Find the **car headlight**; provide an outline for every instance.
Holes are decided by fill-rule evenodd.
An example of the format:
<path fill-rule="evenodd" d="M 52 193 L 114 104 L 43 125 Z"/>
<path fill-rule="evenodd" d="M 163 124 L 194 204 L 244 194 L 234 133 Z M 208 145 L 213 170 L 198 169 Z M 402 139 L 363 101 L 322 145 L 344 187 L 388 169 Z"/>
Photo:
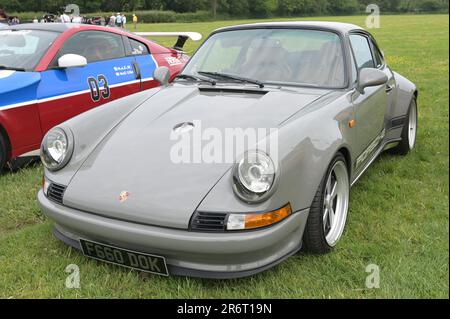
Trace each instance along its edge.
<path fill-rule="evenodd" d="M 276 168 L 274 163 L 268 155 L 260 151 L 253 151 L 245 154 L 244 156 L 235 167 L 234 178 L 234 189 L 236 194 L 244 200 L 252 202 L 256 202 L 262 200 L 270 191 L 275 183 L 276 175 Z"/>
<path fill-rule="evenodd" d="M 46 168 L 52 171 L 56 171 L 62 169 L 69 161 L 72 155 L 74 145 L 72 132 L 58 127 L 49 131 L 44 138 L 41 147 L 41 159 Z"/>

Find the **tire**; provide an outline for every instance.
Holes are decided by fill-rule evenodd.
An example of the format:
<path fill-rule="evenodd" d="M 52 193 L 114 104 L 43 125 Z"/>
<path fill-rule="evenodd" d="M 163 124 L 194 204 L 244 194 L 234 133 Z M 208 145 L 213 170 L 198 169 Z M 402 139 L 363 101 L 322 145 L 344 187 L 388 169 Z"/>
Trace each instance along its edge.
<path fill-rule="evenodd" d="M 6 165 L 7 159 L 7 145 L 5 140 L 2 134 L 0 132 L 0 173 L 2 172 Z"/>
<path fill-rule="evenodd" d="M 414 148 L 416 144 L 417 128 L 418 120 L 417 103 L 414 98 L 411 102 L 407 115 L 407 123 L 404 125 L 401 136 L 401 141 L 396 147 L 392 149 L 392 153 L 400 155 L 405 156 L 411 152 Z"/>
<path fill-rule="evenodd" d="M 350 188 L 350 183 L 346 159 L 341 153 L 338 153 L 329 166 L 325 175 L 318 188 L 311 206 L 308 219 L 303 237 L 303 247 L 305 252 L 316 254 L 326 254 L 331 252 L 338 242 L 344 232 L 348 211 Z M 336 182 L 336 196 L 329 197 L 334 182 Z M 331 213 L 334 210 L 335 214 Z M 334 219 L 329 218 L 334 217 Z"/>

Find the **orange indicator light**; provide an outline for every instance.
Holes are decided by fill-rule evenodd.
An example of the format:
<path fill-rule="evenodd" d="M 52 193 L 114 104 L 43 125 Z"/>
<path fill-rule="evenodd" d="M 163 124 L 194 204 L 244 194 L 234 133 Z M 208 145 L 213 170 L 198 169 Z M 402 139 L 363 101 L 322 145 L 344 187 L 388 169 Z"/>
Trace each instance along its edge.
<path fill-rule="evenodd" d="M 280 221 L 284 219 L 290 215 L 292 211 L 290 203 L 282 208 L 268 213 L 258 214 L 247 214 L 245 217 L 245 229 L 252 229 L 259 228 L 271 225 Z"/>

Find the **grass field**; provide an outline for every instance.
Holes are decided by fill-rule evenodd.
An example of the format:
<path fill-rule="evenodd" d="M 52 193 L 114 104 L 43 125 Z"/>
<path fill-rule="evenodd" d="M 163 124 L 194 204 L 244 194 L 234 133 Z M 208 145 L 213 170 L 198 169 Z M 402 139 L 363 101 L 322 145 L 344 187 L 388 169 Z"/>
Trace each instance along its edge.
<path fill-rule="evenodd" d="M 346 233 L 335 252 L 326 256 L 296 255 L 272 270 L 251 278 L 228 281 L 217 281 L 172 277 L 145 276 L 140 273 L 90 260 L 54 239 L 51 233 L 52 224 L 41 214 L 34 199 L 41 183 L 42 169 L 40 165 L 0 176 L 0 297 L 7 298 L 49 297 L 54 298 L 92 297 L 169 298 L 419 298 L 449 298 L 449 217 L 448 200 L 449 154 L 448 149 L 449 103 L 448 94 L 449 32 L 448 15 L 415 16 L 382 16 L 381 28 L 373 31 L 391 66 L 417 84 L 420 91 L 419 105 L 420 121 L 417 149 L 407 157 L 383 155 L 352 190 L 351 207 Z M 218 27 L 251 21 L 227 21 L 211 23 L 141 25 L 139 30 L 158 31 L 199 31 L 205 36 Z M 65 289 L 66 272 L 65 267 L 70 264 L 76 264 L 80 267 L 81 289 Z M 380 289 L 365 288 L 366 268 L 371 263 L 380 267 Z M 349 22 L 364 26 L 365 17 L 330 17 L 319 19 Z M 193 52 L 198 44 L 190 42 L 186 50 Z"/>

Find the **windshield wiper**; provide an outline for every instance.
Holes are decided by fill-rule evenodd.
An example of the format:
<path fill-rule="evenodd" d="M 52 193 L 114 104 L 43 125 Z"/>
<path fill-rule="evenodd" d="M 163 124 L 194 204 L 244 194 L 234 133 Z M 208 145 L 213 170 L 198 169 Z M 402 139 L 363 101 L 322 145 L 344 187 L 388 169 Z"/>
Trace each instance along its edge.
<path fill-rule="evenodd" d="M 191 79 L 193 80 L 207 82 L 211 84 L 212 85 L 216 85 L 216 81 L 213 80 L 208 78 L 197 76 L 189 74 L 179 74 L 179 75 L 175 77 L 175 79 L 179 78 L 180 79 Z"/>
<path fill-rule="evenodd" d="M 8 70 L 17 71 L 24 72 L 27 71 L 23 68 L 8 67 L 6 66 L 0 65 L 0 70 Z"/>
<path fill-rule="evenodd" d="M 229 79 L 247 83 L 249 83 L 257 85 L 261 88 L 264 88 L 264 83 L 258 80 L 232 75 L 223 73 L 216 72 L 198 71 L 199 74 L 221 78 Z"/>

